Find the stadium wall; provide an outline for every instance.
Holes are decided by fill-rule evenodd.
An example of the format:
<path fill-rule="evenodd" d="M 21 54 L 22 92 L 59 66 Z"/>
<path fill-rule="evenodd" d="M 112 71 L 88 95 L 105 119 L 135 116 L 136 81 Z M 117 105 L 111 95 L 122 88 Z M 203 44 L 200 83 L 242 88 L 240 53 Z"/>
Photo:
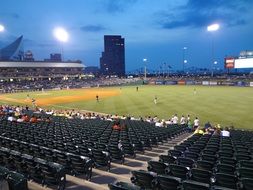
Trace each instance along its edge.
<path fill-rule="evenodd" d="M 215 80 L 209 81 L 205 80 L 203 81 L 185 80 L 181 80 L 175 81 L 177 80 L 169 81 L 170 80 L 164 81 L 159 80 L 155 81 L 149 81 L 148 85 L 195 85 L 212 86 L 232 86 L 249 87 L 253 87 L 253 82 L 239 81 L 221 81 Z"/>

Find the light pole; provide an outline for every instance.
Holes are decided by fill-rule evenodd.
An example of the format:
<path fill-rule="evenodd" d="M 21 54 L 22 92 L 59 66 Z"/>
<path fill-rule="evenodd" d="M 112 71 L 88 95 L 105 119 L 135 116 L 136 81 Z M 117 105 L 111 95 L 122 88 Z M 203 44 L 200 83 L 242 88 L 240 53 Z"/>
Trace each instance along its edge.
<path fill-rule="evenodd" d="M 58 28 L 55 28 L 53 32 L 55 37 L 56 37 L 57 40 L 60 41 L 61 45 L 61 51 L 62 57 L 62 61 L 64 60 L 63 55 L 63 43 L 67 42 L 69 38 L 69 34 L 68 33 L 65 29 L 61 27 L 56 27 Z"/>
<path fill-rule="evenodd" d="M 0 34 L 2 31 L 3 33 L 5 29 L 4 25 L 0 24 Z M 2 53 L 0 48 L 0 62 L 2 59 Z"/>
<path fill-rule="evenodd" d="M 146 66 L 147 58 L 143 58 L 144 68 L 144 80 L 146 80 L 147 72 Z"/>
<path fill-rule="evenodd" d="M 185 56 L 186 53 L 185 53 L 188 48 L 187 47 L 183 47 L 183 63 L 182 61 L 183 65 L 183 74 L 185 69 L 185 64 L 187 63 L 187 59 L 186 61 Z"/>
<path fill-rule="evenodd" d="M 214 51 L 214 40 L 212 34 L 211 36 L 211 68 L 212 72 L 211 75 L 213 78 L 213 64 L 215 64 Z M 220 27 L 219 24 L 211 24 L 213 25 L 209 25 L 207 28 L 207 31 L 212 33 L 218 30 L 219 30 Z M 217 62 L 216 63 L 217 65 Z"/>

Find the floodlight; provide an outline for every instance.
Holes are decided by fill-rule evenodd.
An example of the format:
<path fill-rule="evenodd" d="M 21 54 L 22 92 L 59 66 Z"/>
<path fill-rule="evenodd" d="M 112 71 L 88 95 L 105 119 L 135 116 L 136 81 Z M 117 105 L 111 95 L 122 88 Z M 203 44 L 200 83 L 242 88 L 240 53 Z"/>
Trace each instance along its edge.
<path fill-rule="evenodd" d="M 59 41 L 63 42 L 67 42 L 69 37 L 68 33 L 67 32 L 64 28 L 60 27 L 58 27 L 54 29 L 54 35 Z"/>
<path fill-rule="evenodd" d="M 219 24 L 211 24 L 213 25 L 209 25 L 207 28 L 207 31 L 213 32 L 211 31 L 217 31 L 219 28 L 220 27 Z"/>
<path fill-rule="evenodd" d="M 6 29 L 5 28 L 1 23 L 0 25 L 0 32 L 2 32 Z"/>

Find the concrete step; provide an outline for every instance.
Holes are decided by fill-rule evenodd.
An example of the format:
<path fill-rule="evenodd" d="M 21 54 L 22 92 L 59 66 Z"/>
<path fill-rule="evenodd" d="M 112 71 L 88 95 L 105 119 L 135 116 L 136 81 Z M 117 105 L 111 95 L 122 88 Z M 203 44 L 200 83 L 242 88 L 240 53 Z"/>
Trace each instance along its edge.
<path fill-rule="evenodd" d="M 88 181 L 81 178 L 68 175 L 66 177 L 67 181 L 66 190 L 95 190 L 99 189 L 103 190 L 107 190 L 109 189 L 107 185 L 101 185 L 97 183 L 91 182 L 93 181 Z"/>
<path fill-rule="evenodd" d="M 121 181 L 131 183 L 129 175 L 122 175 L 114 173 L 111 173 L 116 171 L 112 167 L 112 172 L 104 171 L 99 169 L 95 169 L 97 168 L 93 169 L 93 174 L 91 180 L 91 182 L 101 185 L 104 187 L 108 187 L 109 182 L 110 183 L 113 183 L 117 181 Z"/>

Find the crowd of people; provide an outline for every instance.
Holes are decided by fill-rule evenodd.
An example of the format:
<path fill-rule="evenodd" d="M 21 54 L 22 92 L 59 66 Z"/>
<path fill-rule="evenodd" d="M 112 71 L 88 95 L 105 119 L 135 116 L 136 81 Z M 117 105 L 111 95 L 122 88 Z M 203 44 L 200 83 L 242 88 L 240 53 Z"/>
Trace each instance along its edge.
<path fill-rule="evenodd" d="M 84 88 L 104 86 L 126 85 L 127 84 L 141 83 L 143 79 L 138 77 L 133 78 L 133 77 L 129 78 L 107 77 L 78 77 L 74 76 L 70 77 L 64 77 L 60 76 L 39 78 L 39 76 L 33 78 L 29 77 L 25 78 L 18 78 L 0 79 L 0 93 L 10 93 L 26 91 L 31 91 L 45 89 L 65 89 L 80 88 Z M 199 81 L 200 83 L 204 80 L 208 80 L 212 79 L 212 80 L 229 82 L 230 81 L 250 81 L 253 79 L 253 75 L 249 74 L 250 75 L 230 75 L 224 74 L 213 77 L 211 79 L 209 75 L 188 75 L 172 74 L 169 76 L 161 78 L 154 76 L 147 79 L 149 83 L 162 80 L 167 81 L 177 81 L 184 80 L 195 81 L 197 85 Z M 138 86 L 135 90 L 138 91 Z"/>
<path fill-rule="evenodd" d="M 139 82 L 140 78 L 103 78 L 76 78 L 78 77 L 72 78 L 61 78 L 57 77 L 59 78 L 48 78 L 32 79 L 34 80 L 28 79 L 23 79 L 17 80 L 19 79 L 13 80 L 15 79 L 9 80 L 1 80 L 0 83 L 0 93 L 11 93 L 27 91 L 35 91 L 45 89 L 43 90 L 52 89 L 71 89 L 82 88 L 97 87 L 121 85 L 125 85 L 134 83 Z"/>
<path fill-rule="evenodd" d="M 7 115 L 7 120 L 11 122 L 25 122 L 36 123 L 41 121 L 46 122 L 51 122 L 51 116 L 59 116 L 66 117 L 70 119 L 98 119 L 112 121 L 114 122 L 113 129 L 120 130 L 127 126 L 121 126 L 119 121 L 120 119 L 124 120 L 126 119 L 133 120 L 137 120 L 147 122 L 157 127 L 170 127 L 170 125 L 184 125 L 188 127 L 189 132 L 192 132 L 200 134 L 210 134 L 224 136 L 230 136 L 229 130 L 234 128 L 233 126 L 229 128 L 227 127 L 224 128 L 219 125 L 221 124 L 213 125 L 209 122 L 205 123 L 202 127 L 200 124 L 200 121 L 198 117 L 191 119 L 191 117 L 188 113 L 187 117 L 183 115 L 179 118 L 177 114 L 172 115 L 169 119 L 160 119 L 156 116 L 154 117 L 148 116 L 142 117 L 124 116 L 106 114 L 90 112 L 81 112 L 77 110 L 53 110 L 48 109 L 44 110 L 38 107 L 34 108 L 31 108 L 27 106 L 18 106 L 0 105 L 0 115 Z"/>

